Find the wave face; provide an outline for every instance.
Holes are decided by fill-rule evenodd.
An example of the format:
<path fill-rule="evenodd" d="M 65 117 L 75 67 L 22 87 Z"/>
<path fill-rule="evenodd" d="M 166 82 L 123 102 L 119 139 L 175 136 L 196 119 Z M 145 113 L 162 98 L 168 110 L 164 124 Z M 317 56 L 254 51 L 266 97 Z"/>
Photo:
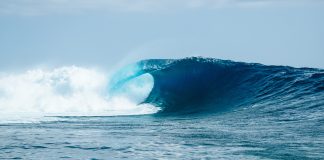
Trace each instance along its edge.
<path fill-rule="evenodd" d="M 154 79 L 154 87 L 144 102 L 162 108 L 159 114 L 181 114 L 204 113 L 215 113 L 241 107 L 256 107 L 261 108 L 265 111 L 275 110 L 296 109 L 324 108 L 324 70 L 320 69 L 302 68 L 295 68 L 284 66 L 268 66 L 259 64 L 228 61 L 208 58 L 193 57 L 177 60 L 156 59 L 148 60 L 144 60 L 137 63 L 138 68 L 136 73 L 128 77 L 134 77 L 147 73 L 152 75 Z"/>

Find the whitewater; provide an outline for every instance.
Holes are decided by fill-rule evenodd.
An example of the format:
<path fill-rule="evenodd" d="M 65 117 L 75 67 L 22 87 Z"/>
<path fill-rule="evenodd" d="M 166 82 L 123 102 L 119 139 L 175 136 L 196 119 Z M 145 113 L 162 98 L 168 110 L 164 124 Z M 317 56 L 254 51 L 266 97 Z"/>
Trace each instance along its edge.
<path fill-rule="evenodd" d="M 31 69 L 20 72 L 0 72 L 0 159 L 87 159 L 91 160 L 108 159 L 175 159 L 323 159 L 324 155 L 324 116 L 324 70 L 315 68 L 297 68 L 286 66 L 275 66 L 199 57 L 191 57 L 182 59 L 148 59 L 129 64 L 116 70 L 107 72 L 102 69 L 78 66 L 67 66 L 49 69 L 43 68 Z"/>
<path fill-rule="evenodd" d="M 42 120 L 50 120 L 49 116 L 107 116 L 126 115 L 149 114 L 157 112 L 158 108 L 148 104 L 138 104 L 146 98 L 153 86 L 152 78 L 148 75 L 144 75 L 135 79 L 131 83 L 123 85 L 124 92 L 113 95 L 107 91 L 109 87 L 108 85 L 110 77 L 108 73 L 101 72 L 95 69 L 73 66 L 50 69 L 34 69 L 19 73 L 3 73 L 0 77 L 0 123 L 17 122 L 36 122 Z"/>

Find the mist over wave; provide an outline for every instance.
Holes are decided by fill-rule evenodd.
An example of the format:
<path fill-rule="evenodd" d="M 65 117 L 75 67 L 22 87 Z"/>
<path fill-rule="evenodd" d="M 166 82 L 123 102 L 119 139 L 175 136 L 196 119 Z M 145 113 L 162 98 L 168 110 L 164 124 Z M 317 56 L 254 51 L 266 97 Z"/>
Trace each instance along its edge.
<path fill-rule="evenodd" d="M 144 75 L 136 78 L 132 81 L 123 85 L 123 90 L 113 94 L 108 92 L 107 90 L 111 75 L 94 69 L 72 66 L 67 67 L 62 67 L 49 70 L 41 69 L 34 69 L 21 73 L 3 73 L 0 77 L 0 121 L 8 122 L 12 121 L 25 122 L 41 119 L 45 116 L 104 116 L 125 115 L 148 114 L 157 112 L 158 108 L 148 104 L 138 104 L 146 98 L 153 87 L 153 81 L 151 75 Z"/>

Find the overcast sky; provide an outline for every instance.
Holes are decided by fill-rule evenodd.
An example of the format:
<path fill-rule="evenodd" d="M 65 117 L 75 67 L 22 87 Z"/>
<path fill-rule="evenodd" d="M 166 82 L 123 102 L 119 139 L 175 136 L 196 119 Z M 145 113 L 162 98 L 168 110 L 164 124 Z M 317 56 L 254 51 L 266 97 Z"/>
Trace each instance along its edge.
<path fill-rule="evenodd" d="M 178 58 L 190 56 L 201 56 L 250 62 L 257 62 L 266 64 L 287 65 L 299 67 L 313 67 L 324 68 L 324 0 L 319 0 L 0 0 L 0 71 L 11 69 L 19 69 L 33 66 L 44 65 L 55 66 L 66 65 L 97 66 L 108 68 L 120 64 L 146 58 Z"/>

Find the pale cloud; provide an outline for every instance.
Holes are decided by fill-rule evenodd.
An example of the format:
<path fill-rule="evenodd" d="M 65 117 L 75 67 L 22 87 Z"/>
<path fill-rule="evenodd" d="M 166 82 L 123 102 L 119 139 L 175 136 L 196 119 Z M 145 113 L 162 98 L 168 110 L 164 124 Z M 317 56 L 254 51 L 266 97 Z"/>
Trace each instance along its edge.
<path fill-rule="evenodd" d="M 211 9 L 227 7 L 256 7 L 272 5 L 280 5 L 282 4 L 287 5 L 303 4 L 318 3 L 322 3 L 324 0 L 0 0 L 0 13 L 3 14 L 30 15 L 60 14 L 73 13 L 80 13 L 92 11 L 100 11 L 123 12 L 151 12 L 176 10 L 197 9 L 201 8 L 206 9 Z"/>

